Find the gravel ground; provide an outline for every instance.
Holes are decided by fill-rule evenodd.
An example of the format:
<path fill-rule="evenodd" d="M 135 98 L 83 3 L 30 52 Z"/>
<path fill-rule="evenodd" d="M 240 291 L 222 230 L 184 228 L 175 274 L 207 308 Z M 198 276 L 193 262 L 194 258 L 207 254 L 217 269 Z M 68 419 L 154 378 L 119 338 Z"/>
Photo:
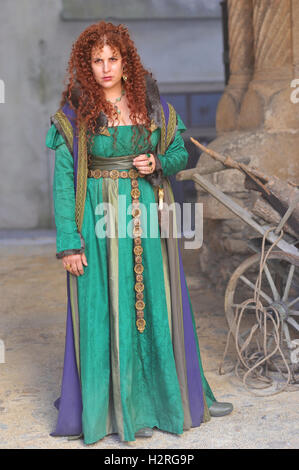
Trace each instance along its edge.
<path fill-rule="evenodd" d="M 258 397 L 249 392 L 234 374 L 218 375 L 218 369 L 226 342 L 227 326 L 223 308 L 223 296 L 199 278 L 196 271 L 196 258 L 191 250 L 184 254 L 184 265 L 195 315 L 203 363 L 206 376 L 218 401 L 231 401 L 234 405 L 234 411 L 226 417 L 216 418 L 179 436 L 155 430 L 152 439 L 140 438 L 131 443 L 121 443 L 116 435 L 110 435 L 92 445 L 85 445 L 82 439 L 70 441 L 65 437 L 52 437 L 48 435 L 56 425 L 57 411 L 52 402 L 59 396 L 63 363 L 66 313 L 65 276 L 60 261 L 55 258 L 55 232 L 43 230 L 34 232 L 0 231 L 0 273 L 1 299 L 0 338 L 5 344 L 5 362 L 0 364 L 1 387 L 0 394 L 0 449 L 75 449 L 84 448 L 109 449 L 299 449 L 299 392 L 285 392 L 269 397 Z M 228 358 L 234 358 L 234 351 L 231 345 Z"/>

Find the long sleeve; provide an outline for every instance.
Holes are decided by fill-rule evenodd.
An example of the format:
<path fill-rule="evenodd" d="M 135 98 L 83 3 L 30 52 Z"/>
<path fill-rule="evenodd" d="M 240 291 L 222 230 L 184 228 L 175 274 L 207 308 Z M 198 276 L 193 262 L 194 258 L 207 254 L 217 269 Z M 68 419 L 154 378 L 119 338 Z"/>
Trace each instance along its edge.
<path fill-rule="evenodd" d="M 188 153 L 185 147 L 183 137 L 182 139 L 181 133 L 186 130 L 186 127 L 178 114 L 177 115 L 178 123 L 176 133 L 173 141 L 168 148 L 165 154 L 156 154 L 161 164 L 163 175 L 166 176 L 172 175 L 182 170 L 186 167 L 188 159 Z"/>
<path fill-rule="evenodd" d="M 53 197 L 54 211 L 56 230 L 56 248 L 57 250 L 56 257 L 61 258 L 66 255 L 82 253 L 85 247 L 84 240 L 77 228 L 75 217 L 75 202 L 74 175 L 73 158 L 69 151 L 63 138 L 53 124 L 47 133 L 46 142 L 46 146 L 55 150 L 55 163 L 53 185 Z"/>

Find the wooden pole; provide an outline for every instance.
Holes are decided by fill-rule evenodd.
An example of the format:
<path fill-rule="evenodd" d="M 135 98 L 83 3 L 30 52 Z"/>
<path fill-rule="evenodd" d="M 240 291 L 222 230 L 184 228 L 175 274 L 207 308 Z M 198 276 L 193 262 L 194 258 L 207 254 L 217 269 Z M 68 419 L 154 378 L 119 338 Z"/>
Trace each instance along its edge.
<path fill-rule="evenodd" d="M 242 171 L 246 169 L 248 173 L 251 172 L 254 176 L 265 181 L 262 182 L 269 182 L 271 177 L 259 171 L 244 164 L 241 164 L 234 160 L 229 156 L 225 156 L 213 150 L 206 147 L 200 143 L 194 138 L 190 137 L 190 140 L 198 147 L 204 152 L 211 156 L 214 159 L 220 162 L 225 166 Z"/>

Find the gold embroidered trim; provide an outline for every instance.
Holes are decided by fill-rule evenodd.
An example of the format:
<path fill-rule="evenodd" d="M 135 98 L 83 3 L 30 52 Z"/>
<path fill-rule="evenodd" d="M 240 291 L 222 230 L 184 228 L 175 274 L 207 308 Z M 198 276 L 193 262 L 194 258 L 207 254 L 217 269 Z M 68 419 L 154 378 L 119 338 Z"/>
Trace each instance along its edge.
<path fill-rule="evenodd" d="M 169 119 L 167 129 L 166 145 L 166 149 L 167 149 L 174 135 L 176 128 L 176 112 L 172 105 L 168 103 L 169 111 Z"/>
<path fill-rule="evenodd" d="M 81 231 L 83 221 L 85 201 L 86 197 L 87 179 L 88 167 L 87 148 L 87 144 L 86 131 L 85 127 L 82 123 L 79 128 L 78 147 L 78 162 L 77 179 L 76 200 L 76 204 L 75 213 L 76 223 L 79 231 Z"/>
<path fill-rule="evenodd" d="M 58 110 L 54 115 L 52 119 L 55 125 L 55 121 L 59 123 L 61 129 L 64 135 L 63 136 L 65 139 L 68 146 L 71 151 L 72 154 L 73 152 L 73 128 L 65 114 L 62 110 Z"/>
<path fill-rule="evenodd" d="M 162 121 L 161 132 L 160 149 L 160 153 L 163 154 L 165 153 L 166 149 L 166 126 L 164 110 L 161 104 L 161 115 Z"/>
<path fill-rule="evenodd" d="M 152 118 L 150 128 L 151 132 L 155 131 L 158 127 L 154 120 Z"/>

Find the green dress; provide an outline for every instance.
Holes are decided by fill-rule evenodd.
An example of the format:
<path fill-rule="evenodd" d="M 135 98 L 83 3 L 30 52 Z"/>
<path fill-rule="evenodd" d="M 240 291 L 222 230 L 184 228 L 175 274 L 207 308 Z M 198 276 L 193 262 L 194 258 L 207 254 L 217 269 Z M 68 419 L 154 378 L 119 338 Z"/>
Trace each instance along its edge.
<path fill-rule="evenodd" d="M 177 434 L 183 433 L 184 415 L 171 338 L 171 312 L 166 247 L 163 238 L 149 236 L 150 227 L 158 224 L 157 213 L 150 210 L 151 203 L 155 204 L 157 200 L 152 185 L 144 178 L 139 178 L 140 202 L 146 209 L 142 224 L 146 226 L 148 235 L 142 239 L 143 252 L 145 309 L 146 329 L 141 335 L 136 328 L 135 308 L 133 238 L 123 233 L 123 227 L 130 227 L 131 213 L 128 207 L 132 203 L 130 179 L 88 178 L 84 215 L 81 233 L 85 242 L 85 253 L 88 264 L 84 269 L 84 274 L 77 278 L 80 328 L 80 355 L 83 410 L 82 415 L 82 426 L 85 444 L 92 444 L 110 433 L 118 433 L 122 441 L 135 441 L 134 434 L 143 427 L 156 427 L 162 430 Z M 62 136 L 53 124 L 47 133 L 46 145 L 56 151 L 53 187 L 54 210 L 57 233 L 57 252 L 81 248 L 81 239 L 75 223 L 75 204 L 73 159 Z M 131 141 L 134 126 L 118 126 L 116 143 L 113 138 L 114 128 L 108 128 L 110 135 L 96 135 L 90 153 L 106 158 L 148 152 L 148 145 L 141 137 L 134 148 Z M 174 140 L 164 155 L 158 155 L 165 176 L 174 174 L 186 167 L 188 156 L 181 133 L 186 129 L 179 115 L 178 126 Z M 101 231 L 106 228 L 102 204 L 108 202 L 113 206 L 116 216 L 115 237 L 101 237 Z M 206 402 L 209 407 L 215 398 L 203 374 L 200 363 Z M 160 136 L 160 127 L 151 134 L 152 151 L 156 149 Z"/>

